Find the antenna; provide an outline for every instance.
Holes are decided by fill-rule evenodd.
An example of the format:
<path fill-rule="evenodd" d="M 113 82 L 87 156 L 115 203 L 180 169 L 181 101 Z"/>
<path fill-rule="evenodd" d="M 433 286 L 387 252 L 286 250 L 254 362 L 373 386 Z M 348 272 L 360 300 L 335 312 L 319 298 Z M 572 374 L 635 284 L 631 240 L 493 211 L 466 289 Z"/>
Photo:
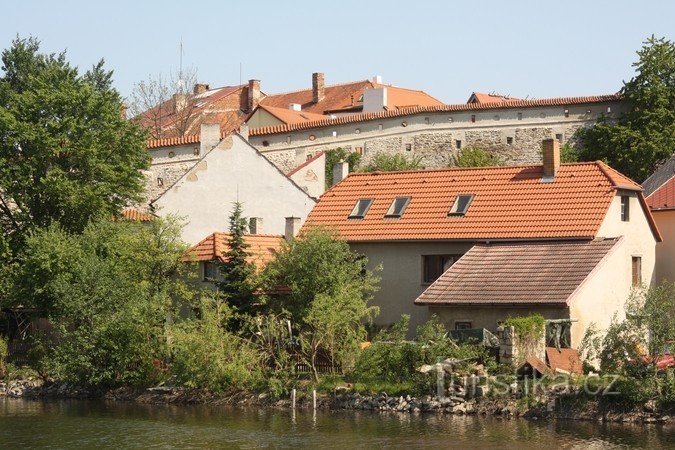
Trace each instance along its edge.
<path fill-rule="evenodd" d="M 183 63 L 183 39 L 181 34 L 180 38 L 179 47 L 179 65 L 178 82 L 179 86 L 178 87 L 181 92 L 185 90 L 182 67 Z"/>

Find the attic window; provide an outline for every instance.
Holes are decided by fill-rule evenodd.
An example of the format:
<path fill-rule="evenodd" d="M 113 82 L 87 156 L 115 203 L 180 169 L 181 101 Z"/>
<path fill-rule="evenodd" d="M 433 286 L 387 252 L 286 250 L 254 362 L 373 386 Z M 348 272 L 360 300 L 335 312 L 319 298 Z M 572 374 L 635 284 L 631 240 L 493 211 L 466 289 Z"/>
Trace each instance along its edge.
<path fill-rule="evenodd" d="M 401 217 L 406 208 L 410 201 L 410 197 L 396 197 L 393 201 L 390 207 L 386 213 L 384 217 L 392 218 L 396 218 Z"/>
<path fill-rule="evenodd" d="M 372 199 L 359 199 L 348 217 L 348 218 L 353 219 L 360 219 L 364 218 L 373 201 Z"/>
<path fill-rule="evenodd" d="M 458 195 L 450 210 L 448 214 L 450 216 L 462 216 L 466 214 L 468 208 L 471 203 L 474 196 L 472 193 L 468 195 Z"/>

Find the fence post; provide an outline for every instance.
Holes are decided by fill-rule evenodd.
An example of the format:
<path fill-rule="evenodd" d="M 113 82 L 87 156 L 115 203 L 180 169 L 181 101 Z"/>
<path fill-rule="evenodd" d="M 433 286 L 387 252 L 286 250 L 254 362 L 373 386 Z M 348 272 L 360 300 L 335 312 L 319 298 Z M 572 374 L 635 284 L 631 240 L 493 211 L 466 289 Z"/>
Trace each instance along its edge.
<path fill-rule="evenodd" d="M 292 389 L 291 395 L 292 409 L 294 409 L 295 411 L 296 405 L 296 388 Z"/>
<path fill-rule="evenodd" d="M 313 393 L 313 409 L 316 410 L 317 406 L 317 398 L 316 391 L 314 388 Z"/>

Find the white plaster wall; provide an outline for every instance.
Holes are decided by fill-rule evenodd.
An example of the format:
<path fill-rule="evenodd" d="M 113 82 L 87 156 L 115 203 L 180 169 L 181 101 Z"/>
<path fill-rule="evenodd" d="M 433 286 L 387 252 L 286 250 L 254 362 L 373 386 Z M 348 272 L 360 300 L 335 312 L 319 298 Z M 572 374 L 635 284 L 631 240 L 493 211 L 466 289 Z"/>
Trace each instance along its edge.
<path fill-rule="evenodd" d="M 189 171 L 179 179 L 177 183 L 156 200 L 154 204 L 160 216 L 174 214 L 185 217 L 187 222 L 182 235 L 184 241 L 192 245 L 215 231 L 225 231 L 228 226 L 228 219 L 235 201 L 243 202 L 244 217 L 261 217 L 263 221 L 263 233 L 283 235 L 285 230 L 285 218 L 291 216 L 299 217 L 303 223 L 315 203 L 313 199 L 238 135 L 233 135 L 224 139 Z"/>
<path fill-rule="evenodd" d="M 663 241 L 656 244 L 656 280 L 658 284 L 664 281 L 675 282 L 675 210 L 663 210 L 661 211 L 652 211 L 655 220 L 662 237 Z"/>
<path fill-rule="evenodd" d="M 326 163 L 325 154 L 323 154 L 290 176 L 291 179 L 308 193 L 312 197 L 317 199 L 325 192 L 325 165 Z"/>
<path fill-rule="evenodd" d="M 283 122 L 271 114 L 267 111 L 261 108 L 260 108 L 245 122 L 252 128 L 277 125 L 281 125 L 285 122 Z"/>

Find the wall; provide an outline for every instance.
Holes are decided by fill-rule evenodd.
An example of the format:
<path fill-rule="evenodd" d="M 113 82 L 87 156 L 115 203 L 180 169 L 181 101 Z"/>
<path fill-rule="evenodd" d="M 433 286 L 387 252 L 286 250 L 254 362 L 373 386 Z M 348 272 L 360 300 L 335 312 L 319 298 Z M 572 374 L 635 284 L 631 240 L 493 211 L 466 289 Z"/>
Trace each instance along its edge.
<path fill-rule="evenodd" d="M 541 163 L 540 149 L 542 140 L 562 135 L 563 142 L 569 141 L 579 127 L 594 124 L 598 117 L 610 108 L 609 118 L 617 117 L 623 105 L 616 101 L 567 107 L 569 114 L 565 117 L 565 106 L 516 108 L 510 109 L 451 112 L 431 112 L 295 131 L 283 134 L 254 135 L 248 140 L 278 166 L 288 170 L 294 166 L 297 151 L 305 155 L 340 147 L 351 150 L 362 149 L 365 164 L 376 152 L 399 153 L 421 156 L 425 167 L 442 167 L 452 163 L 457 152 L 456 140 L 461 141 L 461 146 L 478 145 L 501 154 L 508 164 Z"/>
<path fill-rule="evenodd" d="M 326 158 L 324 153 L 323 153 L 312 161 L 301 167 L 294 172 L 289 177 L 312 197 L 317 198 L 321 196 L 325 190 L 325 170 Z"/>
<path fill-rule="evenodd" d="M 262 217 L 264 226 L 264 233 L 284 235 L 285 229 L 285 217 L 294 216 L 304 221 L 316 202 L 237 134 L 224 139 L 185 174 L 179 179 L 177 183 L 158 198 L 154 204 L 159 215 L 175 214 L 185 217 L 188 222 L 183 231 L 183 240 L 189 244 L 195 244 L 212 232 L 226 230 L 233 203 L 238 200 L 243 203 L 243 212 L 245 217 Z"/>
<path fill-rule="evenodd" d="M 666 281 L 675 282 L 675 210 L 662 210 L 660 211 L 652 211 L 655 220 L 658 228 L 663 238 L 663 242 L 658 243 L 656 247 L 656 282 L 659 283 Z"/>
<path fill-rule="evenodd" d="M 375 324 L 379 326 L 389 325 L 399 320 L 402 314 L 409 314 L 411 318 L 410 337 L 414 332 L 415 328 L 426 321 L 428 317 L 426 306 L 418 306 L 414 304 L 415 299 L 430 285 L 422 282 L 423 276 L 422 255 L 462 255 L 472 247 L 473 243 L 453 242 L 383 242 L 381 243 L 350 243 L 351 249 L 368 256 L 368 269 L 373 270 L 380 266 L 382 270 L 375 273 L 381 277 L 380 290 L 375 293 L 373 305 L 380 307 L 380 314 L 375 320 Z"/>
<path fill-rule="evenodd" d="M 279 119 L 262 108 L 258 108 L 246 122 L 251 128 L 279 125 L 285 123 Z"/>
<path fill-rule="evenodd" d="M 455 330 L 455 322 L 468 321 L 472 321 L 472 328 L 485 328 L 493 332 L 497 331 L 498 323 L 510 317 L 520 317 L 529 315 L 535 313 L 539 313 L 547 319 L 558 319 L 569 318 L 569 309 L 565 306 L 526 305 L 522 306 L 515 306 L 511 305 L 503 306 L 493 306 L 495 305 L 483 306 L 480 305 L 476 306 L 429 306 L 429 314 L 437 314 L 448 330 Z"/>

